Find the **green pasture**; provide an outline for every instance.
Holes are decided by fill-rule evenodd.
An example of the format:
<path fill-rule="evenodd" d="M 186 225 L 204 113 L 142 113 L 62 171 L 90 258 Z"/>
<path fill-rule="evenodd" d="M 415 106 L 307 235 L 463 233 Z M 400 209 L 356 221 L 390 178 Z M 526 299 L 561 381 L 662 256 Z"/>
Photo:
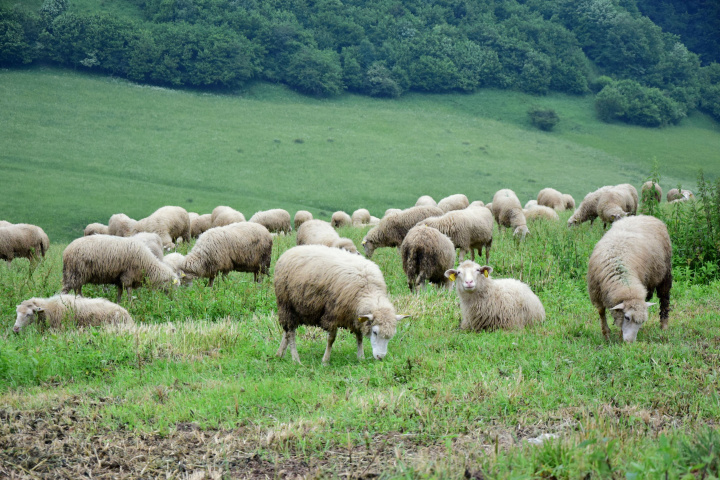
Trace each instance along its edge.
<path fill-rule="evenodd" d="M 437 199 L 459 192 L 488 203 L 497 189 L 512 188 L 524 203 L 547 185 L 573 195 L 578 203 L 586 193 L 608 183 L 631 183 L 639 187 L 657 161 L 665 190 L 680 184 L 693 190 L 700 167 L 712 181 L 720 170 L 720 126 L 704 115 L 695 113 L 675 128 L 653 129 L 602 123 L 593 116 L 592 98 L 557 95 L 535 97 L 515 92 L 486 90 L 470 95 L 457 94 L 437 95 L 408 94 L 394 101 L 347 95 L 325 100 L 302 96 L 278 85 L 258 84 L 227 95 L 137 85 L 124 80 L 45 67 L 0 71 L 0 168 L 3 174 L 0 219 L 41 225 L 54 242 L 66 242 L 80 235 L 85 225 L 92 222 L 106 223 L 112 214 L 121 212 L 140 219 L 163 205 L 176 205 L 204 214 L 218 205 L 231 205 L 249 217 L 257 210 L 280 207 L 292 212 L 304 208 L 325 219 L 334 211 L 367 208 L 378 218 L 389 207 L 410 207 L 420 195 L 429 194 Z M 530 105 L 554 108 L 562 120 L 552 133 L 532 128 L 526 114 Z"/>

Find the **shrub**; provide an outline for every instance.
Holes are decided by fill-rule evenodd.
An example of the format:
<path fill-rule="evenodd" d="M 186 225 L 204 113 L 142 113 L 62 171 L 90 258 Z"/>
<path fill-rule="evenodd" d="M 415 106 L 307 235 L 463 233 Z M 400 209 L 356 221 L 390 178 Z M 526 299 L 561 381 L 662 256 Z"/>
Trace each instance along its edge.
<path fill-rule="evenodd" d="M 551 131 L 560 120 L 558 115 L 554 109 L 545 109 L 537 106 L 533 106 L 527 112 L 533 125 L 538 128 L 545 131 Z"/>
<path fill-rule="evenodd" d="M 293 56 L 287 71 L 287 83 L 292 87 L 304 93 L 319 96 L 328 96 L 340 94 L 343 90 L 342 73 L 338 54 L 330 50 L 320 50 L 310 47 L 304 47 Z"/>
<path fill-rule="evenodd" d="M 660 127 L 676 123 L 686 116 L 686 110 L 682 105 L 666 95 L 660 89 L 645 87 L 632 80 L 624 80 L 608 84 L 596 95 L 595 105 L 598 115 L 602 120 L 608 122 L 616 119 L 632 124 L 651 127 Z"/>

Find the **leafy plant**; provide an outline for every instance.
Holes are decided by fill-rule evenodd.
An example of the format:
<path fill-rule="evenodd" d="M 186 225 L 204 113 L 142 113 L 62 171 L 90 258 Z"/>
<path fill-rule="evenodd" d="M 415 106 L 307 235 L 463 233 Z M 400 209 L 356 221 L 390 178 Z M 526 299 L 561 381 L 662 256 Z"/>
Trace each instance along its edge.
<path fill-rule="evenodd" d="M 560 119 L 558 115 L 554 109 L 544 108 L 537 106 L 532 106 L 527 112 L 531 122 L 536 127 L 545 131 L 550 131 L 559 123 Z"/>

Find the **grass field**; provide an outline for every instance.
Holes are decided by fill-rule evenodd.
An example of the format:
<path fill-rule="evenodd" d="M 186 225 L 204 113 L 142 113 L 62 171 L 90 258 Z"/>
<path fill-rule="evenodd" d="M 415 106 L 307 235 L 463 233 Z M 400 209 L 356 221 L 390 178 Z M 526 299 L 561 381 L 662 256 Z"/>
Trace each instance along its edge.
<path fill-rule="evenodd" d="M 547 185 L 573 195 L 578 201 L 588 192 L 606 184 L 644 182 L 656 160 L 666 189 L 680 184 L 693 190 L 700 167 L 711 180 L 720 172 L 720 126 L 701 114 L 695 114 L 676 127 L 661 130 L 605 124 L 594 118 L 591 98 L 561 96 L 533 97 L 519 93 L 487 90 L 471 95 L 408 95 L 393 101 L 346 95 L 333 99 L 319 100 L 301 96 L 277 85 L 258 84 L 230 96 L 139 86 L 123 80 L 47 68 L 0 71 L 0 166 L 3 172 L 3 198 L 0 202 L 0 218 L 42 226 L 54 241 L 68 241 L 80 235 L 85 225 L 92 222 L 106 223 L 111 214 L 120 212 L 142 219 L 161 205 L 179 205 L 202 214 L 221 204 L 231 205 L 249 217 L 257 210 L 281 207 L 293 212 L 304 208 L 325 219 L 334 211 L 367 208 L 378 217 L 389 207 L 410 207 L 421 194 L 440 198 L 457 192 L 488 202 L 500 188 L 513 188 L 523 203 Z M 557 109 L 562 121 L 550 134 L 531 128 L 525 111 L 534 103 Z"/>

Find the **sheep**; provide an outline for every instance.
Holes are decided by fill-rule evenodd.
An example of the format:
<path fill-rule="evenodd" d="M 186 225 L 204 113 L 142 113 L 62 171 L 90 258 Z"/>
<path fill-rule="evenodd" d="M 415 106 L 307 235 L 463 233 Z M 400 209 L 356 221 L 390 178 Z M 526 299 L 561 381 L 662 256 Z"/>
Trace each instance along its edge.
<path fill-rule="evenodd" d="M 250 218 L 249 222 L 260 224 L 266 228 L 269 232 L 276 233 L 289 234 L 292 230 L 291 220 L 289 212 L 283 209 L 272 209 L 265 211 L 258 211 Z"/>
<path fill-rule="evenodd" d="M 575 211 L 568 220 L 568 228 L 585 222 L 589 220 L 592 226 L 595 219 L 598 216 L 597 207 L 598 202 L 602 193 L 611 189 L 613 186 L 604 186 L 592 192 L 588 193 Z"/>
<path fill-rule="evenodd" d="M 417 199 L 415 206 L 437 206 L 437 202 L 430 196 L 428 195 L 424 195 L 420 197 Z"/>
<path fill-rule="evenodd" d="M 477 200 L 470 203 L 469 207 L 485 207 L 485 203 L 479 200 Z"/>
<path fill-rule="evenodd" d="M 164 249 L 169 249 L 175 248 L 175 243 L 180 237 L 184 241 L 189 243 L 191 240 L 191 235 L 190 218 L 188 213 L 184 208 L 177 206 L 165 206 L 158 209 L 149 216 L 136 222 L 132 230 L 135 233 L 146 232 L 158 234 L 161 237 Z"/>
<path fill-rule="evenodd" d="M 647 201 L 654 198 L 657 203 L 661 202 L 663 195 L 662 189 L 660 185 L 653 181 L 647 181 L 642 185 L 641 190 L 641 195 L 644 200 Z"/>
<path fill-rule="evenodd" d="M 426 281 L 446 287 L 451 287 L 450 283 L 444 274 L 446 270 L 453 267 L 455 262 L 455 246 L 450 238 L 436 229 L 425 225 L 419 225 L 412 228 L 405 237 L 401 245 L 400 251 L 402 260 L 403 269 L 407 277 L 410 290 L 414 291 L 416 286 L 424 290 Z"/>
<path fill-rule="evenodd" d="M 86 226 L 84 230 L 84 236 L 87 236 L 95 234 L 109 234 L 109 229 L 106 225 L 99 223 L 91 223 Z"/>
<path fill-rule="evenodd" d="M 206 214 L 200 215 L 194 212 L 189 212 L 191 235 L 192 238 L 196 238 L 205 231 L 212 227 L 212 214 Z"/>
<path fill-rule="evenodd" d="M 450 211 L 439 217 L 430 217 L 421 221 L 416 225 L 424 225 L 435 228 L 451 239 L 455 248 L 459 249 L 458 260 L 463 261 L 469 252 L 474 262 L 476 248 L 480 257 L 484 246 L 486 263 L 489 259 L 490 249 L 492 245 L 493 223 L 493 215 L 486 207 L 474 207 L 461 210 Z"/>
<path fill-rule="evenodd" d="M 82 287 L 86 284 L 113 284 L 117 286 L 117 303 L 121 302 L 123 290 L 127 291 L 128 300 L 132 299 L 132 289 L 147 283 L 154 286 L 177 285 L 180 281 L 171 268 L 156 258 L 146 246 L 136 239 L 104 235 L 94 235 L 76 239 L 67 246 L 63 253 L 63 282 L 62 293 L 66 294 L 73 289 L 77 295 L 82 295 Z"/>
<path fill-rule="evenodd" d="M 122 213 L 111 215 L 108 224 L 108 234 L 115 236 L 126 237 L 131 236 L 134 232 L 134 227 L 137 221 Z"/>
<path fill-rule="evenodd" d="M 234 223 L 245 222 L 246 220 L 242 213 L 228 206 L 216 206 L 211 213 L 211 223 L 212 227 L 225 226 Z"/>
<path fill-rule="evenodd" d="M 530 209 L 538 206 L 538 201 L 534 199 L 530 199 L 526 204 L 525 203 L 524 210 L 528 210 Z"/>
<path fill-rule="evenodd" d="M 359 209 L 354 211 L 351 217 L 351 219 L 353 226 L 361 226 L 369 224 L 371 217 L 370 212 L 366 209 Z"/>
<path fill-rule="evenodd" d="M 49 238 L 41 227 L 29 224 L 19 223 L 21 224 L 11 224 L 0 228 L 0 260 L 5 260 L 9 265 L 14 258 L 26 258 L 32 262 L 37 262 L 44 256 L 49 248 Z"/>
<path fill-rule="evenodd" d="M 555 189 L 551 188 L 544 188 L 538 193 L 537 200 L 537 205 L 545 206 L 553 209 L 557 211 L 561 211 L 565 210 L 565 202 L 561 192 Z"/>
<path fill-rule="evenodd" d="M 482 266 L 466 259 L 457 269 L 449 269 L 444 273 L 450 280 L 455 282 L 456 289 L 459 297 L 462 314 L 461 329 L 474 331 L 504 329 L 516 327 L 523 327 L 545 319 L 545 312 L 542 303 L 526 284 L 514 279 L 504 279 L 496 280 L 489 276 L 493 269 L 489 266 Z"/>
<path fill-rule="evenodd" d="M 444 213 L 439 207 L 427 206 L 421 206 L 410 208 L 394 214 L 384 217 L 377 226 L 369 230 L 362 242 L 367 258 L 371 258 L 375 249 L 382 247 L 399 247 L 408 231 L 420 221 L 432 216 L 440 216 Z"/>
<path fill-rule="evenodd" d="M 296 232 L 301 225 L 305 222 L 313 219 L 313 216 L 311 212 L 304 210 L 300 210 L 296 212 L 294 219 L 294 225 Z"/>
<path fill-rule="evenodd" d="M 274 283 L 278 309 L 279 322 L 284 331 L 277 355 L 281 359 L 289 345 L 293 361 L 300 362 L 295 341 L 296 330 L 299 325 L 319 326 L 328 332 L 327 346 L 322 360 L 324 364 L 328 364 L 331 349 L 336 337 L 338 328 L 346 328 L 356 335 L 357 343 L 357 358 L 363 360 L 363 336 L 370 337 L 374 358 L 380 360 L 386 356 L 388 343 L 395 334 L 398 321 L 408 316 L 396 314 L 395 309 L 387 297 L 387 289 L 382 273 L 376 264 L 362 257 L 341 250 L 320 245 L 295 246 L 283 253 L 276 263 Z"/>
<path fill-rule="evenodd" d="M 0 221 L 0 227 L 5 227 L 13 225 L 12 223 L 7 221 L 1 220 Z"/>
<path fill-rule="evenodd" d="M 343 227 L 352 225 L 352 218 L 346 213 L 342 211 L 337 211 L 332 214 L 331 221 L 331 225 L 335 228 Z"/>
<path fill-rule="evenodd" d="M 180 268 L 183 273 L 191 279 L 196 277 L 209 278 L 209 287 L 213 286 L 214 280 L 218 273 L 226 274 L 231 271 L 246 272 L 253 272 L 255 282 L 260 282 L 260 275 L 266 274 L 269 270 L 271 258 L 273 239 L 267 228 L 255 222 L 242 222 L 220 227 L 213 227 L 202 234 L 197 240 L 191 251 L 187 254 Z"/>
<path fill-rule="evenodd" d="M 524 214 L 519 200 L 513 191 L 509 189 L 502 189 L 494 194 L 492 205 L 492 213 L 499 226 L 513 228 L 513 236 L 523 239 L 529 232 Z"/>
<path fill-rule="evenodd" d="M 327 222 L 317 219 L 304 222 L 297 231 L 297 245 L 303 245 L 316 244 L 343 249 L 351 253 L 358 254 L 357 249 L 350 238 L 340 237 L 334 228 Z"/>
<path fill-rule="evenodd" d="M 79 327 L 88 326 L 96 326 L 104 324 L 123 324 L 134 325 L 134 321 L 126 309 L 103 298 L 88 298 L 71 295 L 58 295 L 48 298 L 31 298 L 18 305 L 16 309 L 17 315 L 13 330 L 16 334 L 28 325 L 36 321 L 55 329 L 61 328 L 65 322 L 71 321 Z"/>
<path fill-rule="evenodd" d="M 454 194 L 456 195 L 451 195 L 440 200 L 437 205 L 444 213 L 454 210 L 461 210 L 467 208 L 469 205 L 469 201 L 467 197 L 463 194 Z"/>
<path fill-rule="evenodd" d="M 683 202 L 689 200 L 694 199 L 694 194 L 689 190 L 673 188 L 667 194 L 667 200 L 670 204 L 670 202 L 678 201 Z"/>
<path fill-rule="evenodd" d="M 611 223 L 630 214 L 633 215 L 637 212 L 637 192 L 633 186 L 628 184 L 621 184 L 603 191 L 599 194 L 597 206 L 597 214 L 602 220 L 605 228 L 609 222 Z"/>
<path fill-rule="evenodd" d="M 371 215 L 370 220 L 367 224 L 369 226 L 378 226 L 381 219 L 377 217 Z"/>
<path fill-rule="evenodd" d="M 385 212 L 383 218 L 393 214 L 399 213 L 403 210 L 395 208 L 388 208 Z"/>
<path fill-rule="evenodd" d="M 628 214 L 632 215 L 636 215 L 639 204 L 639 196 L 636 188 L 633 185 L 625 183 L 627 184 L 620 184 L 615 186 L 614 189 L 622 192 L 625 198 L 625 201 Z"/>
<path fill-rule="evenodd" d="M 668 325 L 670 292 L 672 285 L 672 248 L 666 225 L 660 220 L 650 216 L 627 217 L 616 221 L 595 246 L 589 260 L 587 276 L 587 287 L 591 302 L 598 311 L 603 335 L 609 340 L 610 331 L 606 321 L 606 309 L 609 309 L 616 326 L 620 326 L 622 338 L 626 342 L 635 342 L 639 328 L 648 318 L 648 307 L 655 304 L 648 302 L 655 291 L 659 297 L 661 329 L 666 330 Z"/>
<path fill-rule="evenodd" d="M 563 194 L 562 197 L 565 204 L 565 209 L 568 210 L 574 209 L 576 204 L 574 198 L 569 194 Z"/>
<path fill-rule="evenodd" d="M 136 240 L 140 242 L 149 249 L 156 258 L 161 261 L 164 259 L 163 248 L 163 244 L 161 239 L 159 235 L 155 233 L 144 232 L 140 232 L 128 238 Z"/>
<path fill-rule="evenodd" d="M 527 221 L 541 220 L 559 221 L 559 216 L 556 210 L 552 208 L 545 206 L 540 205 L 536 205 L 535 207 L 528 209 L 524 209 L 523 212 Z"/>
<path fill-rule="evenodd" d="M 175 273 L 179 278 L 182 285 L 188 286 L 192 284 L 192 278 L 186 275 L 182 270 L 182 265 L 185 259 L 185 255 L 183 255 L 177 252 L 173 252 L 165 255 L 162 259 L 163 262 L 172 268 Z"/>

